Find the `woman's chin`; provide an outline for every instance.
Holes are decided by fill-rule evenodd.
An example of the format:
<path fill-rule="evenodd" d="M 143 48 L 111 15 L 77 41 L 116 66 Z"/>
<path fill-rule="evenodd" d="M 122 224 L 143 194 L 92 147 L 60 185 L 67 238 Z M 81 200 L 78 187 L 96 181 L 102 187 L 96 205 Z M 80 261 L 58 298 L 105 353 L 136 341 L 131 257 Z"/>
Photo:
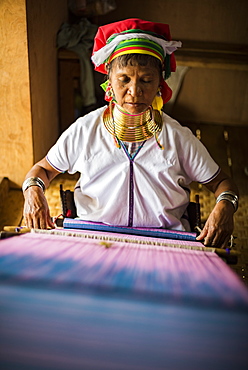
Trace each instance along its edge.
<path fill-rule="evenodd" d="M 148 109 L 148 106 L 144 104 L 139 103 L 135 104 L 125 103 L 123 107 L 127 113 L 132 114 L 138 114 L 142 113 Z"/>

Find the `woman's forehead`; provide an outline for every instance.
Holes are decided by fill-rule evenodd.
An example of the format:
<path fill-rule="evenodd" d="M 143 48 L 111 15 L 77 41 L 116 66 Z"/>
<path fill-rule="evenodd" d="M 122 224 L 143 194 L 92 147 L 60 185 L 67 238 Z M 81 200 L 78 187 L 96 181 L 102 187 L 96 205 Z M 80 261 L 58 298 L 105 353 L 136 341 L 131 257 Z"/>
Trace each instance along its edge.
<path fill-rule="evenodd" d="M 135 74 L 144 75 L 150 75 L 155 76 L 159 74 L 159 69 L 149 64 L 145 66 L 144 65 L 140 65 L 137 63 L 134 64 L 136 65 L 130 65 L 124 66 L 120 65 L 117 63 L 115 63 L 112 68 L 111 71 L 112 76 L 115 75 L 137 75 Z"/>

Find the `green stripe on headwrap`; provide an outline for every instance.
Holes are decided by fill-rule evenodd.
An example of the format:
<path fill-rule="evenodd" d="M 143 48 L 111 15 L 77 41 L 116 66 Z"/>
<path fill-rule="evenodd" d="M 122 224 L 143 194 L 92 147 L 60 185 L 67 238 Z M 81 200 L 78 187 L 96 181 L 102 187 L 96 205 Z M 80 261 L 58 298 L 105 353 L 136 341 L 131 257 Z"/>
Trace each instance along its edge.
<path fill-rule="evenodd" d="M 119 33 L 116 33 L 111 36 L 107 39 L 106 43 L 110 43 L 115 37 L 121 34 L 130 33 L 137 33 L 148 34 L 155 37 L 169 41 L 166 38 L 154 32 L 150 31 L 146 31 L 139 29 L 129 29 L 131 30 L 126 30 Z"/>

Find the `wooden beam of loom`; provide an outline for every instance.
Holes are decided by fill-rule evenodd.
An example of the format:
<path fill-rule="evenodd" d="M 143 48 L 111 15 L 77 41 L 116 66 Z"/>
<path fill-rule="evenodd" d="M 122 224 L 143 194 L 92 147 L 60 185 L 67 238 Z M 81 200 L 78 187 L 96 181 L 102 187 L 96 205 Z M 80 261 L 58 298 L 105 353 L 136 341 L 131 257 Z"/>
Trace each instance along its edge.
<path fill-rule="evenodd" d="M 64 236 L 85 238 L 88 239 L 94 239 L 105 242 L 121 242 L 134 243 L 140 245 L 156 246 L 176 248 L 186 249 L 210 252 L 215 253 L 220 257 L 225 259 L 227 263 L 236 264 L 240 252 L 234 249 L 224 249 L 212 247 L 205 247 L 201 242 L 178 239 L 166 239 L 154 237 L 150 237 L 139 235 L 132 235 L 117 233 L 105 232 L 94 230 L 86 230 L 58 228 L 48 230 L 40 229 L 31 229 L 32 233 Z"/>

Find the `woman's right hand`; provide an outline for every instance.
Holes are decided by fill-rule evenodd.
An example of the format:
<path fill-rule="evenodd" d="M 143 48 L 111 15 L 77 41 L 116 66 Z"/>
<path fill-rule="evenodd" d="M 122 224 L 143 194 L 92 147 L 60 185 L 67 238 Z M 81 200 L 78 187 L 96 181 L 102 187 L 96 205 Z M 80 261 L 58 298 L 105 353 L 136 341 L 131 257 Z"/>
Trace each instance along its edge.
<path fill-rule="evenodd" d="M 24 211 L 23 213 L 25 226 L 29 228 L 46 229 L 55 227 L 51 219 L 48 204 L 44 194 L 42 190 L 39 186 L 31 186 L 24 192 L 24 196 L 25 200 L 24 205 Z"/>

